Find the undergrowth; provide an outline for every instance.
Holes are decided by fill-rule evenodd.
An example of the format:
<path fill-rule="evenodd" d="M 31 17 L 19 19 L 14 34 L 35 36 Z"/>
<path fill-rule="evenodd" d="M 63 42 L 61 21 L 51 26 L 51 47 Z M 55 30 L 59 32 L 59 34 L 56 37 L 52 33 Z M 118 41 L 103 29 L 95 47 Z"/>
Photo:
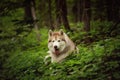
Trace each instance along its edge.
<path fill-rule="evenodd" d="M 41 41 L 39 42 L 35 40 L 36 38 L 36 36 L 34 30 L 26 37 L 18 38 L 20 39 L 3 40 L 0 46 L 2 47 L 0 52 L 1 52 L 0 56 L 2 75 L 0 75 L 2 80 L 119 80 L 120 78 L 120 71 L 119 73 L 120 67 L 120 60 L 119 62 L 120 56 L 120 38 L 119 36 L 111 37 L 105 37 L 104 39 L 100 38 L 88 45 L 85 44 L 81 42 L 77 45 L 79 49 L 79 53 L 77 54 L 73 54 L 68 57 L 61 63 L 56 63 L 50 64 L 52 63 L 46 64 L 44 62 L 44 58 L 47 54 L 46 52 L 48 51 L 47 44 L 48 33 L 48 29 L 40 29 L 41 33 Z M 72 33 L 68 34 L 74 41 L 83 38 L 84 34 L 84 31 L 83 33 L 81 32 L 80 34 L 76 33 Z M 91 37 L 94 38 L 94 35 Z"/>

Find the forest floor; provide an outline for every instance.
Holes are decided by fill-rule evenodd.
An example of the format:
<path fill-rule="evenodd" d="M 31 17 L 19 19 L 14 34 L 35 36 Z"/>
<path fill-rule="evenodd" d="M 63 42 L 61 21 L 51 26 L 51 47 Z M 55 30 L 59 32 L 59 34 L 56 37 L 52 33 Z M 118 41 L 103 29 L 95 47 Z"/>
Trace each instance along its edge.
<path fill-rule="evenodd" d="M 85 43 L 79 42 L 80 36 L 78 33 L 70 33 L 69 35 L 72 39 L 73 41 L 78 42 L 79 54 L 74 54 L 69 56 L 66 60 L 59 64 L 56 63 L 52 64 L 44 64 L 43 59 L 44 61 L 44 57 L 48 54 L 46 52 L 48 51 L 47 44 L 48 34 L 48 30 L 46 29 L 41 29 L 40 32 L 42 32 L 40 37 L 41 37 L 40 43 L 34 39 L 36 39 L 35 31 L 31 32 L 27 37 L 23 37 L 19 39 L 3 40 L 1 40 L 1 45 L 2 45 L 0 57 L 0 64 L 2 65 L 0 71 L 1 75 L 0 76 L 0 80 L 62 80 L 60 79 L 65 80 L 94 80 L 119 80 L 120 78 L 120 60 L 119 62 L 120 56 L 120 36 L 112 37 L 110 37 L 92 42 L 91 44 L 87 45 Z M 50 62 L 50 60 L 47 61 Z"/>

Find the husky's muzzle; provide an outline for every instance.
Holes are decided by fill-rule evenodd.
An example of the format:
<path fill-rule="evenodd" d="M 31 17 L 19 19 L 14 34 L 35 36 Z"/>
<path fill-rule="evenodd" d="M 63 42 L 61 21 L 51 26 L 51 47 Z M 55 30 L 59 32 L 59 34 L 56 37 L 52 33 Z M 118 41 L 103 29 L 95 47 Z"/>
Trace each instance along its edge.
<path fill-rule="evenodd" d="M 55 53 L 54 51 L 55 55 L 59 56 L 57 55 L 60 55 L 60 52 L 58 47 L 56 46 L 54 46 L 54 49 Z"/>

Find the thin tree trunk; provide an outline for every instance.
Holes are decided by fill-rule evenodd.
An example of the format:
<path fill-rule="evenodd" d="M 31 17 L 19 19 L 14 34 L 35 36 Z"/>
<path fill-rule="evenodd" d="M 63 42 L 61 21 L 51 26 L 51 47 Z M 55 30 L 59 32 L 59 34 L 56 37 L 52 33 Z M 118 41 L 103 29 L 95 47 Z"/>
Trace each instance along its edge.
<path fill-rule="evenodd" d="M 75 18 L 74 22 L 75 20 L 76 24 L 78 22 L 77 18 L 78 20 L 77 15 L 77 5 L 76 7 L 77 3 L 77 0 L 74 0 L 74 4 L 72 8 L 72 12 Z"/>
<path fill-rule="evenodd" d="M 114 21 L 115 22 L 119 20 L 119 15 L 120 11 L 119 13 L 120 7 L 119 8 L 120 4 L 120 1 L 118 0 L 110 0 L 108 1 L 106 0 L 107 10 L 107 15 L 108 21 Z"/>
<path fill-rule="evenodd" d="M 61 11 L 62 21 L 64 26 L 66 30 L 71 30 L 69 24 L 67 17 L 67 7 L 66 0 L 59 1 L 62 3 L 60 3 L 61 5 Z"/>
<path fill-rule="evenodd" d="M 55 28 L 60 28 L 61 22 L 61 6 L 60 2 L 62 1 L 58 0 L 55 0 L 56 6 L 56 24 Z"/>
<path fill-rule="evenodd" d="M 83 20 L 82 18 L 84 25 L 84 31 L 88 33 L 85 35 L 86 37 L 84 41 L 86 42 L 84 43 L 90 43 L 91 42 L 91 38 L 89 37 L 90 25 L 90 15 L 91 17 L 90 10 L 90 0 L 84 0 L 83 3 L 84 10 L 83 11 Z"/>
<path fill-rule="evenodd" d="M 104 4 L 104 0 L 99 0 L 97 1 L 97 5 L 96 8 L 97 8 L 97 11 L 96 12 L 97 12 L 97 16 L 96 16 L 96 19 L 99 19 L 100 21 L 105 20 L 105 17 L 104 16 L 105 15 L 105 8 L 104 8 L 105 4 Z M 102 11 L 102 12 L 101 12 Z M 103 14 L 104 14 L 104 15 Z"/>
<path fill-rule="evenodd" d="M 74 3 L 74 5 L 72 9 L 73 13 L 75 17 L 75 22 L 77 23 L 78 21 L 78 23 L 82 21 L 82 17 L 83 7 L 82 0 L 75 0 Z"/>
<path fill-rule="evenodd" d="M 84 5 L 83 16 L 82 20 L 84 24 L 84 30 L 87 32 L 91 31 L 90 30 L 90 15 L 91 17 L 90 10 L 90 0 L 84 0 L 83 5 Z"/>
<path fill-rule="evenodd" d="M 113 17 L 113 9 L 112 11 L 113 7 L 112 0 L 107 1 L 108 0 L 104 0 L 106 1 L 107 8 L 107 17 L 108 21 L 112 21 Z"/>
<path fill-rule="evenodd" d="M 48 9 L 49 21 L 50 27 L 53 31 L 54 29 L 53 22 L 51 10 L 51 0 L 48 0 Z"/>
<path fill-rule="evenodd" d="M 30 1 L 29 0 L 25 0 L 24 3 L 24 13 L 25 11 L 24 16 L 24 20 L 28 23 L 30 23 L 32 21 L 32 17 L 31 8 Z"/>
<path fill-rule="evenodd" d="M 82 5 L 83 1 L 81 0 L 79 0 L 79 4 L 80 8 L 79 13 L 80 14 L 79 17 L 81 19 L 79 19 L 81 23 L 82 19 L 82 15 L 83 9 L 83 3 Z"/>
<path fill-rule="evenodd" d="M 67 14 L 67 9 L 66 0 L 55 0 L 56 2 L 56 15 L 57 27 L 60 28 L 61 22 L 62 22 L 66 30 L 70 30 L 69 21 L 68 23 Z"/>
<path fill-rule="evenodd" d="M 24 7 L 25 13 L 25 14 L 24 18 L 28 24 L 33 24 L 33 26 L 35 29 L 36 33 L 36 37 L 39 42 L 40 40 L 40 36 L 38 28 L 36 15 L 35 12 L 35 0 L 25 0 L 24 3 L 25 9 Z"/>
<path fill-rule="evenodd" d="M 78 0 L 77 3 L 77 22 L 81 21 L 80 20 L 80 0 Z"/>
<path fill-rule="evenodd" d="M 30 0 L 31 2 L 30 1 L 31 5 L 31 10 L 33 21 L 33 25 L 35 29 L 36 33 L 37 40 L 40 41 L 40 37 L 39 30 L 37 23 L 37 20 L 35 10 L 35 0 Z"/>

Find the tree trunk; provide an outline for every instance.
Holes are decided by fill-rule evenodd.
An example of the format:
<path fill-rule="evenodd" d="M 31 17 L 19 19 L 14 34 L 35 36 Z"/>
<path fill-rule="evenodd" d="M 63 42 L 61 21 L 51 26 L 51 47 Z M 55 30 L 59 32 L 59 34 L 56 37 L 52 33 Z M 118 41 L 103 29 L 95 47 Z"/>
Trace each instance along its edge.
<path fill-rule="evenodd" d="M 79 0 L 79 7 L 78 5 L 79 9 L 79 21 L 81 22 L 82 21 L 82 17 L 83 7 L 82 0 Z"/>
<path fill-rule="evenodd" d="M 35 10 L 35 0 L 30 0 L 31 2 L 31 10 L 33 21 L 33 25 L 35 29 L 36 33 L 37 40 L 40 41 L 40 37 L 39 30 L 38 26 L 37 21 Z"/>
<path fill-rule="evenodd" d="M 91 18 L 90 9 L 90 0 L 84 0 L 83 3 L 83 8 L 84 6 L 83 11 L 83 15 L 82 19 L 84 24 L 84 31 L 88 34 L 84 35 L 86 36 L 84 41 L 86 42 L 84 43 L 91 43 L 91 38 L 89 37 L 90 25 L 90 16 Z"/>
<path fill-rule="evenodd" d="M 113 13 L 114 11 L 113 16 L 114 14 L 113 18 L 114 23 L 115 22 L 119 21 L 120 15 L 120 0 L 113 0 L 113 7 L 114 5 Z"/>
<path fill-rule="evenodd" d="M 75 17 L 75 22 L 78 23 L 76 22 L 81 22 L 82 21 L 82 17 L 83 7 L 82 0 L 75 0 L 74 5 L 72 9 L 72 11 Z"/>
<path fill-rule="evenodd" d="M 61 5 L 61 15 L 63 24 L 66 30 L 71 30 L 69 24 L 67 17 L 67 7 L 66 0 L 59 1 L 62 3 L 60 3 Z"/>
<path fill-rule="evenodd" d="M 112 21 L 113 17 L 113 15 L 112 8 L 113 10 L 112 0 L 107 1 L 108 0 L 104 0 L 106 1 L 107 8 L 107 17 L 108 21 Z"/>
<path fill-rule="evenodd" d="M 96 15 L 94 19 L 95 21 L 96 19 L 101 21 L 106 19 L 105 14 L 106 16 L 105 11 L 105 6 L 104 2 L 106 1 L 102 0 L 97 0 L 96 2 L 96 6 L 94 7 L 98 8 L 96 10 L 96 14 L 94 15 Z M 101 11 L 102 11 L 102 12 L 101 13 Z"/>
<path fill-rule="evenodd" d="M 77 16 L 78 18 L 77 14 L 78 10 L 77 12 L 77 2 L 78 1 L 74 0 L 74 4 L 72 8 L 72 12 L 74 17 L 75 17 L 75 21 L 77 24 L 78 20 Z"/>
<path fill-rule="evenodd" d="M 119 12 L 120 14 L 119 10 L 120 10 L 119 4 L 120 6 L 120 1 L 118 0 L 112 0 L 108 1 L 106 0 L 107 10 L 107 15 L 108 21 L 114 21 L 115 22 L 119 20 Z"/>
<path fill-rule="evenodd" d="M 26 23 L 30 24 L 32 20 L 32 16 L 31 9 L 30 1 L 29 0 L 25 0 L 24 3 L 24 13 L 25 11 L 24 15 L 24 19 L 26 22 Z"/>
<path fill-rule="evenodd" d="M 50 27 L 53 31 L 54 29 L 53 22 L 51 10 L 51 0 L 48 0 L 48 9 L 49 21 Z"/>
<path fill-rule="evenodd" d="M 62 21 L 64 26 L 66 30 L 70 30 L 70 28 L 67 17 L 67 7 L 66 0 L 56 0 L 56 14 L 57 18 L 56 16 L 57 20 L 57 26 L 60 27 L 61 21 Z M 63 20 L 61 20 L 61 19 L 62 19 Z"/>
<path fill-rule="evenodd" d="M 91 15 L 90 6 L 90 0 L 84 0 L 83 4 L 83 8 L 84 7 L 82 20 L 84 24 L 84 30 L 87 32 L 91 31 L 90 30 L 90 19 Z"/>
<path fill-rule="evenodd" d="M 35 0 L 25 0 L 24 4 L 25 2 L 25 16 L 24 17 L 28 24 L 33 24 L 34 29 L 35 28 L 37 40 L 40 41 L 40 36 L 38 28 L 36 15 L 35 12 Z"/>
<path fill-rule="evenodd" d="M 60 2 L 62 1 L 59 0 L 55 0 L 56 6 L 56 24 L 55 28 L 60 28 L 61 24 L 61 11 L 60 13 L 61 9 L 61 5 Z"/>
<path fill-rule="evenodd" d="M 77 0 L 77 20 L 78 22 L 82 21 L 82 17 L 83 7 L 82 0 Z"/>

